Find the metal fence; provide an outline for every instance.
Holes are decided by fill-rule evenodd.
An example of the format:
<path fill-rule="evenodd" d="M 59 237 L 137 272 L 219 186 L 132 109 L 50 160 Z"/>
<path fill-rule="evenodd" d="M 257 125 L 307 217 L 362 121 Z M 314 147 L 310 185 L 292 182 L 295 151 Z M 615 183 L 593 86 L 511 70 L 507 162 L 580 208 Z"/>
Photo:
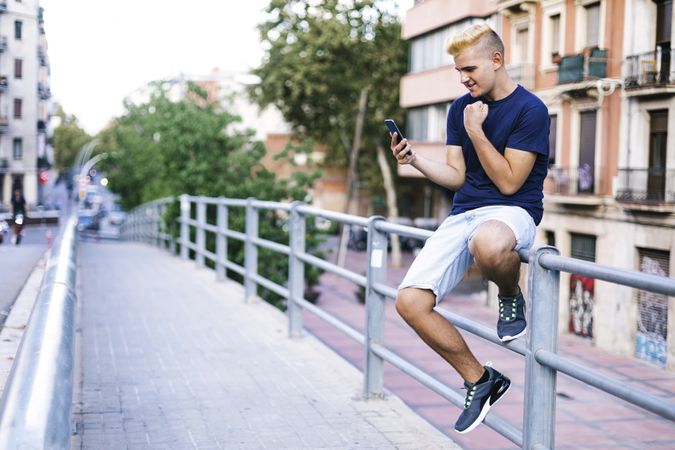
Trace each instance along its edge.
<path fill-rule="evenodd" d="M 465 397 L 388 349 L 383 341 L 385 302 L 397 296 L 397 290 L 386 284 L 388 235 L 392 233 L 419 239 L 427 239 L 431 231 L 390 223 L 378 216 L 367 218 L 314 208 L 298 202 L 292 204 L 245 199 L 195 197 L 184 195 L 180 198 L 180 233 L 176 242 L 168 232 L 168 225 L 161 213 L 173 199 L 164 199 L 140 207 L 131 213 L 123 230 L 123 237 L 160 245 L 175 250 L 178 243 L 181 257 L 187 259 L 192 251 L 198 264 L 203 266 L 207 259 L 212 261 L 219 279 L 224 279 L 227 268 L 243 276 L 247 301 L 255 296 L 259 285 L 286 298 L 289 332 L 292 337 L 302 332 L 302 310 L 309 310 L 365 347 L 364 395 L 369 396 L 383 396 L 383 365 L 386 361 L 461 408 Z M 529 307 L 527 312 L 529 327 L 527 339 L 504 344 L 499 341 L 494 330 L 438 307 L 437 311 L 457 327 L 524 356 L 526 360 L 524 426 L 522 431 L 495 413 L 489 413 L 484 422 L 517 445 L 527 449 L 555 448 L 556 374 L 562 373 L 670 420 L 675 420 L 675 403 L 657 397 L 571 361 L 557 354 L 557 349 L 560 272 L 574 273 L 626 286 L 671 296 L 675 296 L 675 280 L 564 257 L 554 247 L 538 247 L 519 253 L 523 262 L 529 263 L 528 276 Z M 309 216 L 368 228 L 367 272 L 364 277 L 305 252 L 306 221 Z M 366 290 L 366 330 L 363 334 L 303 298 L 305 264 L 315 266 L 348 279 Z M 258 274 L 258 248 L 265 248 L 289 256 L 289 272 L 286 286 L 281 286 Z M 289 219 L 289 240 L 287 245 L 258 237 L 259 213 L 265 210 L 273 210 Z M 245 247 L 244 266 L 239 265 L 227 259 L 227 239 L 243 240 Z M 228 228 L 228 211 L 232 208 L 245 208 L 245 233 Z M 214 233 L 216 240 L 215 253 L 206 248 L 206 233 Z M 207 205 L 217 208 L 216 224 L 207 223 Z M 191 230 L 195 236 L 195 241 L 190 240 Z"/>
<path fill-rule="evenodd" d="M 74 347 L 74 330 L 76 291 L 76 249 L 77 241 L 76 218 L 72 216 L 63 228 L 50 257 L 39 293 L 6 384 L 0 403 L 0 449 L 68 449 L 72 427 L 70 423 L 73 387 Z"/>

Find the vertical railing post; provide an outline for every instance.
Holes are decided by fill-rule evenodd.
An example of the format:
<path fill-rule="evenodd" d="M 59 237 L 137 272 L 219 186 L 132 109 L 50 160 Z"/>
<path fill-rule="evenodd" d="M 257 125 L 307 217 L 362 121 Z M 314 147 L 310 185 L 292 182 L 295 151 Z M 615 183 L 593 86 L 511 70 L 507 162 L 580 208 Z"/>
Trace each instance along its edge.
<path fill-rule="evenodd" d="M 365 362 L 364 396 L 369 397 L 383 395 L 383 359 L 374 353 L 371 348 L 372 343 L 383 344 L 384 336 L 385 303 L 386 297 L 375 291 L 373 287 L 376 283 L 386 283 L 387 271 L 387 257 L 388 237 L 386 233 L 376 229 L 376 223 L 386 220 L 380 216 L 374 216 L 369 219 L 367 243 L 367 258 L 366 287 L 365 291 L 366 313 Z"/>
<path fill-rule="evenodd" d="M 528 295 L 530 299 L 527 312 L 528 329 L 526 365 L 524 422 L 523 437 L 524 449 L 531 449 L 538 444 L 548 448 L 554 448 L 555 442 L 556 371 L 537 362 L 535 357 L 538 350 L 557 351 L 560 272 L 546 269 L 540 265 L 539 258 L 544 254 L 559 254 L 558 249 L 551 247 L 538 247 L 530 250 L 528 276 Z"/>
<path fill-rule="evenodd" d="M 181 215 L 180 232 L 180 257 L 183 259 L 188 259 L 189 254 L 188 250 L 188 245 L 190 242 L 190 237 L 188 221 L 190 217 L 190 203 L 188 195 L 184 194 L 180 196 L 180 211 Z"/>
<path fill-rule="evenodd" d="M 295 302 L 294 298 L 304 298 L 304 262 L 298 258 L 298 254 L 304 253 L 306 246 L 305 240 L 306 236 L 306 223 L 305 216 L 298 211 L 298 208 L 304 204 L 299 201 L 295 201 L 291 207 L 290 220 L 289 245 L 290 249 L 289 262 L 289 267 L 287 311 L 289 326 L 289 336 L 294 337 L 301 336 L 303 327 L 302 320 L 302 309 L 300 305 Z"/>
<path fill-rule="evenodd" d="M 206 240 L 206 231 L 204 227 L 206 224 L 206 203 L 204 197 L 199 196 L 197 200 L 197 219 L 196 242 L 197 249 L 196 258 L 197 267 L 204 267 L 205 262 Z"/>
<path fill-rule="evenodd" d="M 258 237 L 258 227 L 259 217 L 257 208 L 254 205 L 255 198 L 248 198 L 246 206 L 246 223 L 245 228 L 246 232 L 245 251 L 245 275 L 244 279 L 245 289 L 245 301 L 252 301 L 257 295 L 257 285 L 252 277 L 257 274 L 258 252 L 257 246 L 252 241 Z"/>
<path fill-rule="evenodd" d="M 227 206 L 221 198 L 217 205 L 217 226 L 218 232 L 216 236 L 216 266 L 215 264 L 217 280 L 222 282 L 226 277 L 226 268 L 223 262 L 227 260 L 227 239 L 224 233 L 228 228 L 228 211 Z"/>

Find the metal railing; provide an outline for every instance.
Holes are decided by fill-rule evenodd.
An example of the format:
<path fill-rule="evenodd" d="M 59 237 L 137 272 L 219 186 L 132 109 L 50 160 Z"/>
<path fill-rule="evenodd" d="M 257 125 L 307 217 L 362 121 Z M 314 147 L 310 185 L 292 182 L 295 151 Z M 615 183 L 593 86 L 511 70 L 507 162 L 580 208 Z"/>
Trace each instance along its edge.
<path fill-rule="evenodd" d="M 660 47 L 653 51 L 634 55 L 627 57 L 624 64 L 625 76 L 624 80 L 626 89 L 645 87 L 662 86 L 671 84 L 675 84 L 675 67 L 672 63 L 675 53 L 674 49 Z"/>
<path fill-rule="evenodd" d="M 598 48 L 589 48 L 584 53 L 564 56 L 560 59 L 558 75 L 558 84 L 575 83 L 590 79 L 606 78 L 607 54 L 607 50 Z"/>
<path fill-rule="evenodd" d="M 65 449 L 69 447 L 72 428 L 70 424 L 73 390 L 74 344 L 74 326 L 76 302 L 76 249 L 77 241 L 76 218 L 71 217 L 63 228 L 50 257 L 39 293 L 6 384 L 0 403 L 0 449 Z"/>
<path fill-rule="evenodd" d="M 616 199 L 620 201 L 647 203 L 675 203 L 675 170 L 667 170 L 664 168 L 643 168 L 639 169 L 627 168 L 622 169 L 618 169 L 618 174 L 616 194 Z"/>
<path fill-rule="evenodd" d="M 385 301 L 397 297 L 397 289 L 386 285 L 388 233 L 420 239 L 427 239 L 432 232 L 389 222 L 378 216 L 367 218 L 318 209 L 296 202 L 292 204 L 244 199 L 194 197 L 183 195 L 180 199 L 180 235 L 178 241 L 181 257 L 187 259 L 190 251 L 194 252 L 196 263 L 203 266 L 207 258 L 214 263 L 218 279 L 224 279 L 227 268 L 243 276 L 246 300 L 255 297 L 259 285 L 286 298 L 289 335 L 296 336 L 302 332 L 302 310 L 308 310 L 342 331 L 365 348 L 364 396 L 371 397 L 383 396 L 383 364 L 388 362 L 459 407 L 463 406 L 465 397 L 384 346 L 384 322 Z M 457 327 L 526 357 L 524 425 L 522 431 L 493 412 L 484 419 L 486 424 L 520 447 L 528 449 L 555 448 L 556 376 L 560 372 L 670 420 L 675 420 L 675 403 L 642 391 L 557 355 L 560 271 L 570 272 L 618 284 L 671 296 L 675 295 L 675 280 L 623 269 L 614 268 L 560 256 L 554 247 L 540 247 L 520 252 L 521 259 L 529 264 L 528 277 L 529 304 L 528 315 L 529 330 L 526 342 L 520 340 L 504 344 L 500 342 L 494 330 L 438 307 L 437 311 Z M 319 218 L 368 228 L 367 273 L 363 276 L 319 258 L 305 251 L 307 217 Z M 364 334 L 303 298 L 305 264 L 312 265 L 350 280 L 366 290 L 366 325 Z M 154 213 L 167 206 L 169 199 L 140 207 L 130 217 L 147 217 L 148 220 L 131 219 L 134 224 L 126 228 L 125 237 L 163 245 L 166 241 L 166 224 Z M 258 274 L 258 248 L 265 248 L 289 256 L 289 273 L 286 286 L 279 285 Z M 287 245 L 259 238 L 259 213 L 264 210 L 274 210 L 289 217 L 289 241 Z M 238 265 L 227 259 L 227 239 L 243 240 L 245 247 L 244 266 Z M 228 228 L 228 211 L 232 208 L 245 208 L 245 233 Z M 206 223 L 207 204 L 217 207 L 217 219 L 215 224 Z M 216 234 L 215 253 L 205 247 L 207 233 Z M 191 231 L 195 231 L 195 241 L 190 240 Z"/>
<path fill-rule="evenodd" d="M 549 168 L 547 179 L 547 193 L 562 195 L 569 195 L 586 194 L 590 195 L 594 194 L 596 185 L 594 170 L 588 165 L 583 165 L 580 167 L 569 167 L 553 166 Z"/>

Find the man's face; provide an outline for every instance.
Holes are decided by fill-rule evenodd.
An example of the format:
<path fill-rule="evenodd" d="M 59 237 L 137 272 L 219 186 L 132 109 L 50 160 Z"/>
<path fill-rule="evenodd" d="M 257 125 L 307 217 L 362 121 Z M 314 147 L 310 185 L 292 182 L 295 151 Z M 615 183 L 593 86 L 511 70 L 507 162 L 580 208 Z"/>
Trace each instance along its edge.
<path fill-rule="evenodd" d="M 466 50 L 455 58 L 455 69 L 459 72 L 460 78 L 460 82 L 467 87 L 472 97 L 488 96 L 494 87 L 496 75 L 494 63 L 490 56 L 484 50 L 475 47 Z"/>

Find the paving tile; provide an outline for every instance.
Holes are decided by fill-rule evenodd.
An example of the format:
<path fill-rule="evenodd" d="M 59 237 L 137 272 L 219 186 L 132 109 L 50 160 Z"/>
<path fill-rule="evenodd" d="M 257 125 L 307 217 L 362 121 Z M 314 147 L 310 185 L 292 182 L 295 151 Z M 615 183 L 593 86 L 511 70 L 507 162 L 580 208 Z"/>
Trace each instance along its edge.
<path fill-rule="evenodd" d="M 80 248 L 80 337 L 81 371 L 75 399 L 74 419 L 81 424 L 79 436 L 72 440 L 77 449 L 126 448 L 232 449 L 415 448 L 456 448 L 450 439 L 421 419 L 393 395 L 385 400 L 361 400 L 362 374 L 310 335 L 297 340 L 286 337 L 286 316 L 263 302 L 244 303 L 242 287 L 231 282 L 217 283 L 212 272 L 149 247 L 133 244 L 83 244 Z M 363 350 L 357 346 L 349 355 L 363 357 Z"/>

